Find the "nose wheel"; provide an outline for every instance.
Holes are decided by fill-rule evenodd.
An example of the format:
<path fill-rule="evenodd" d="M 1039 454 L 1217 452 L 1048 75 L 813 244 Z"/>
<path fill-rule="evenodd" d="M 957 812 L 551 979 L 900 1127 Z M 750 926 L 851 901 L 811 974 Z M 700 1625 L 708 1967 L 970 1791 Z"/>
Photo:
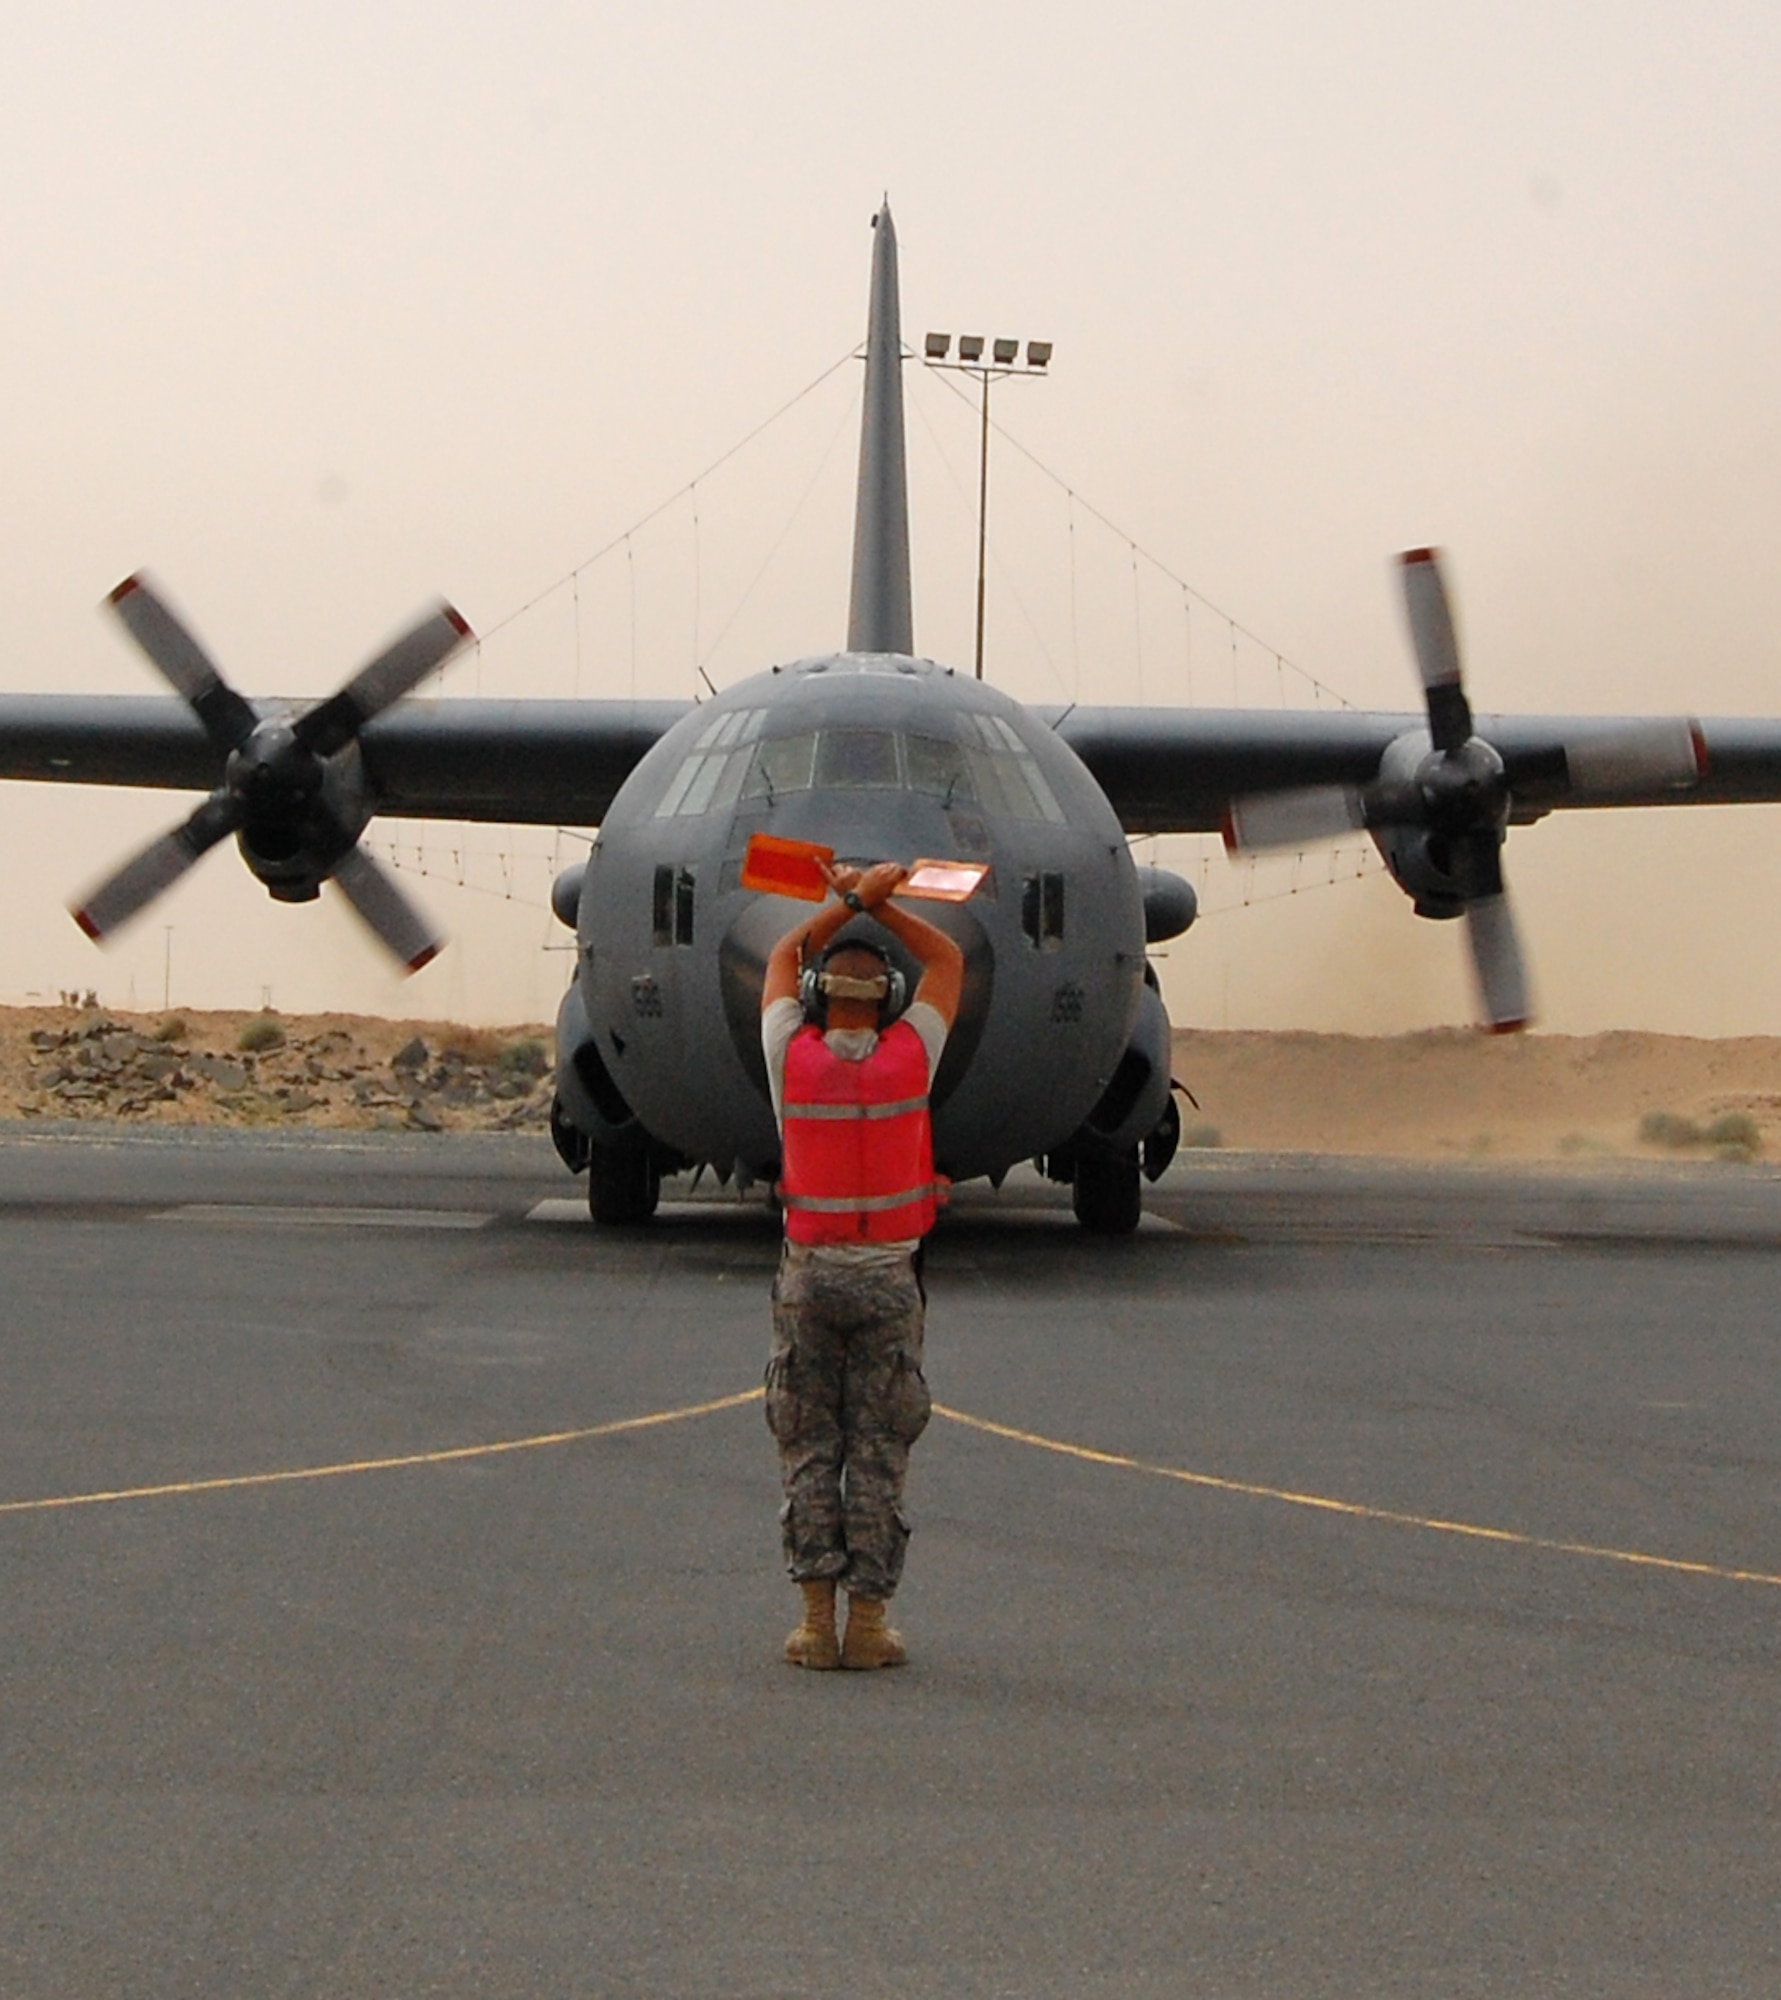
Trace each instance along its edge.
<path fill-rule="evenodd" d="M 593 1144 L 588 1169 L 589 1210 L 594 1223 L 606 1226 L 634 1226 L 648 1221 L 657 1209 L 660 1192 L 660 1172 L 647 1146 Z"/>
<path fill-rule="evenodd" d="M 1072 1180 L 1072 1206 L 1079 1224 L 1090 1234 L 1113 1236 L 1131 1234 L 1137 1229 L 1141 1214 L 1141 1168 L 1138 1147 L 1104 1152 L 1083 1145 L 1076 1150 Z"/>

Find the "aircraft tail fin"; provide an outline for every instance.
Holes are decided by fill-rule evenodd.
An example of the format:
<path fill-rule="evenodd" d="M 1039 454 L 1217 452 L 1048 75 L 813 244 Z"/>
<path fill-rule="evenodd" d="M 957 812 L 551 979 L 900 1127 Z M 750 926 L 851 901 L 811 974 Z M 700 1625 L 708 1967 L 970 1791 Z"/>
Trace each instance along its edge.
<path fill-rule="evenodd" d="M 874 218 L 874 239 L 850 608 L 847 646 L 850 651 L 912 653 L 913 638 L 902 382 L 902 357 L 896 235 L 887 201 Z"/>

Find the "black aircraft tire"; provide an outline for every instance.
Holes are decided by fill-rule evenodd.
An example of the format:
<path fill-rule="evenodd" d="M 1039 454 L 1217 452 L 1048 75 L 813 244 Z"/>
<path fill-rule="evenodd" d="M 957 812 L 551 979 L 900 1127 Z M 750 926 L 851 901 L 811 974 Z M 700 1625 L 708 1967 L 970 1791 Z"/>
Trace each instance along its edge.
<path fill-rule="evenodd" d="M 588 1189 L 589 1207 L 593 1222 L 605 1226 L 634 1226 L 649 1221 L 657 1207 L 660 1190 L 660 1173 L 644 1147 L 595 1145 L 591 1148 Z"/>
<path fill-rule="evenodd" d="M 1074 1214 L 1087 1233 L 1108 1236 L 1132 1234 L 1137 1228 L 1142 1213 L 1140 1162 L 1136 1148 L 1112 1156 L 1084 1148 L 1077 1153 L 1072 1191 Z"/>

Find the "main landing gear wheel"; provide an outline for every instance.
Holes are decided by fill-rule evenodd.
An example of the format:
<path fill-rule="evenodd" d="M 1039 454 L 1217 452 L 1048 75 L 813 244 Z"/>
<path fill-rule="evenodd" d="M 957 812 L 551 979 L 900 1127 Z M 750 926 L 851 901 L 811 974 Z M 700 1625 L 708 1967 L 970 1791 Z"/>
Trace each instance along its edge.
<path fill-rule="evenodd" d="M 637 1225 L 649 1221 L 658 1206 L 661 1176 L 646 1147 L 594 1145 L 591 1149 L 588 1188 L 590 1214 L 595 1223 L 610 1226 Z"/>
<path fill-rule="evenodd" d="M 1084 1146 L 1076 1152 L 1071 1196 L 1074 1212 L 1081 1227 L 1090 1234 L 1113 1236 L 1131 1234 L 1137 1229 L 1141 1214 L 1140 1158 L 1136 1147 L 1115 1153 L 1096 1152 Z"/>

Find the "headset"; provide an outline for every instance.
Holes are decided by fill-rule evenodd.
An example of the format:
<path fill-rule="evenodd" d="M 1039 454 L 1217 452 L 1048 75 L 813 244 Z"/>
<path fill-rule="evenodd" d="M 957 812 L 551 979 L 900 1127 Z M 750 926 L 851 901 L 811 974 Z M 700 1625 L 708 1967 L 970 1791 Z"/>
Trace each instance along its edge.
<path fill-rule="evenodd" d="M 834 941 L 825 949 L 817 963 L 805 965 L 799 975 L 798 1000 L 805 1020 L 821 1027 L 826 1021 L 829 980 L 845 975 L 830 975 L 826 970 L 829 960 L 842 952 L 863 951 L 878 959 L 884 968 L 881 987 L 878 993 L 880 1026 L 887 1023 L 902 1011 L 907 991 L 905 975 L 877 943 L 864 939 L 848 938 Z"/>

